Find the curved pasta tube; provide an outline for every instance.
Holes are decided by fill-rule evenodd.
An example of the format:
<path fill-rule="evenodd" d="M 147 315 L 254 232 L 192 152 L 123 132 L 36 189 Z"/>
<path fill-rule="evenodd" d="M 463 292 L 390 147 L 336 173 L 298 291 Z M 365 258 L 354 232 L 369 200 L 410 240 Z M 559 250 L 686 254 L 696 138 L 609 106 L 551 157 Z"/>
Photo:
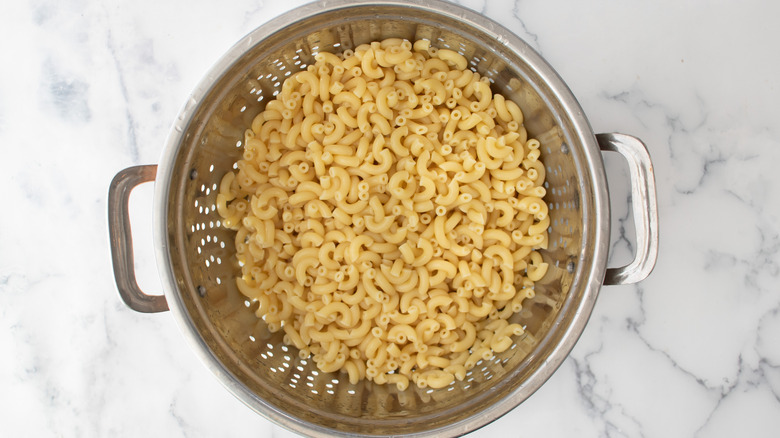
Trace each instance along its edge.
<path fill-rule="evenodd" d="M 391 109 L 391 105 L 389 101 L 393 98 L 397 99 L 396 93 L 394 89 L 390 87 L 383 87 L 378 91 L 376 99 L 376 103 L 377 109 L 382 116 L 387 120 L 393 120 L 394 118 L 393 110 Z"/>
<path fill-rule="evenodd" d="M 417 188 L 416 180 L 412 178 L 408 171 L 398 171 L 391 176 L 387 185 L 387 189 L 397 198 L 402 200 L 405 199 L 411 199 L 412 195 L 416 192 Z"/>
<path fill-rule="evenodd" d="M 347 113 L 349 115 L 353 117 L 357 115 L 357 110 L 361 107 L 362 103 L 359 95 L 354 92 L 348 91 L 342 91 L 332 97 L 332 103 L 340 108 L 343 108 Z M 349 127 L 356 128 L 357 125 Z M 363 86 L 365 86 L 365 82 L 362 82 Z"/>
<path fill-rule="evenodd" d="M 484 246 L 484 242 L 482 234 L 477 232 L 465 225 L 461 225 L 455 228 L 455 232 L 461 235 L 468 236 L 475 248 L 480 249 Z"/>
<path fill-rule="evenodd" d="M 349 307 L 344 302 L 332 302 L 317 310 L 316 314 L 332 322 L 338 321 L 339 324 L 345 327 L 351 327 L 353 324 L 352 314 Z"/>
<path fill-rule="evenodd" d="M 452 298 L 447 295 L 439 295 L 429 299 L 427 305 L 427 309 L 428 315 L 436 315 L 436 308 L 449 306 L 453 302 Z"/>
<path fill-rule="evenodd" d="M 337 355 L 335 360 L 331 362 L 325 361 L 320 362 L 316 365 L 324 372 L 333 372 L 337 371 L 343 367 L 346 361 L 346 357 L 341 353 L 337 354 Z"/>
<path fill-rule="evenodd" d="M 496 111 L 497 115 L 502 121 L 507 122 L 512 121 L 512 116 L 508 110 L 504 96 L 500 94 L 495 94 L 493 97 L 493 104 Z"/>
<path fill-rule="evenodd" d="M 342 59 L 336 55 L 331 53 L 325 52 L 319 52 L 313 56 L 318 63 L 329 64 L 334 67 L 338 66 L 342 66 Z"/>
<path fill-rule="evenodd" d="M 485 143 L 486 151 L 490 156 L 499 159 L 503 160 L 504 162 L 511 161 L 512 157 L 511 156 L 514 150 L 511 146 L 505 145 L 501 137 L 497 141 L 489 141 Z"/>
<path fill-rule="evenodd" d="M 447 185 L 448 189 L 446 195 L 437 195 L 434 203 L 444 206 L 448 206 L 454 204 L 460 192 L 459 186 L 460 186 L 459 182 L 453 178 Z"/>
<path fill-rule="evenodd" d="M 389 316 L 391 321 L 397 325 L 410 325 L 419 319 L 420 313 L 417 307 L 410 307 L 405 315 L 396 310 L 390 313 Z"/>
<path fill-rule="evenodd" d="M 458 206 L 458 208 L 466 214 L 468 219 L 469 219 L 475 227 L 471 227 L 472 231 L 476 231 L 477 227 L 483 228 L 486 223 L 488 213 L 484 204 L 473 199 Z"/>
<path fill-rule="evenodd" d="M 427 176 L 419 175 L 418 186 L 422 188 L 422 191 L 418 191 L 411 199 L 416 203 L 431 201 L 436 192 L 436 186 L 434 180 Z M 425 210 L 433 210 L 432 204 L 431 207 Z"/>
<path fill-rule="evenodd" d="M 369 236 L 361 235 L 354 238 L 349 244 L 349 248 L 346 254 L 347 255 L 346 260 L 350 262 L 358 260 L 361 250 L 361 246 L 369 247 L 374 241 Z"/>
<path fill-rule="evenodd" d="M 471 109 L 473 112 L 482 111 L 488 108 L 493 98 L 493 96 L 488 84 L 484 82 L 479 81 L 474 84 L 474 94 L 478 97 L 478 101 L 472 103 Z"/>
<path fill-rule="evenodd" d="M 424 80 L 420 83 L 424 90 L 429 91 L 433 94 L 432 101 L 433 105 L 441 105 L 446 98 L 447 94 L 446 90 L 443 84 L 439 81 L 433 78 L 429 78 Z M 431 110 L 434 108 L 430 106 Z"/>
<path fill-rule="evenodd" d="M 336 115 L 330 114 L 329 121 L 333 124 L 334 128 L 332 132 L 324 136 L 322 140 L 323 145 L 335 144 L 342 139 L 346 131 L 346 124 L 342 118 Z"/>
<path fill-rule="evenodd" d="M 538 252 L 534 251 L 530 253 L 531 258 L 531 262 L 528 266 L 527 275 L 528 279 L 534 282 L 538 281 L 542 279 L 546 273 L 549 265 L 545 261 L 544 263 L 541 256 Z"/>
<path fill-rule="evenodd" d="M 482 304 L 479 306 L 472 305 L 469 310 L 469 314 L 478 318 L 483 318 L 487 316 L 493 308 L 493 304 L 492 300 L 488 299 L 483 299 Z"/>
<path fill-rule="evenodd" d="M 401 283 L 396 285 L 396 291 L 401 294 L 405 294 L 411 292 L 417 288 L 419 283 L 419 278 L 416 270 L 408 270 L 409 274 L 407 279 Z M 399 299 L 398 295 L 394 295 L 391 299 Z"/>
<path fill-rule="evenodd" d="M 484 174 L 486 169 L 486 165 L 482 162 L 478 162 L 470 172 L 460 171 L 455 174 L 454 178 L 460 182 L 466 184 L 474 182 L 480 179 Z"/>
<path fill-rule="evenodd" d="M 344 168 L 337 166 L 331 166 L 328 171 L 330 177 L 334 180 L 338 182 L 334 192 L 334 199 L 337 201 L 346 199 L 351 187 L 351 178 L 348 172 Z"/>
<path fill-rule="evenodd" d="M 414 267 L 419 267 L 426 266 L 433 257 L 433 247 L 430 240 L 424 239 L 419 239 L 416 245 L 420 251 L 413 260 L 411 264 Z"/>
<path fill-rule="evenodd" d="M 361 132 L 366 133 L 371 131 L 371 124 L 368 117 L 376 112 L 376 105 L 373 101 L 369 101 L 362 104 L 358 110 L 356 120 L 357 118 L 358 128 Z"/>
<path fill-rule="evenodd" d="M 392 86 L 396 89 L 396 93 L 405 96 L 408 106 L 412 107 L 416 107 L 419 102 L 419 99 L 412 86 L 409 82 L 403 81 L 395 81 Z"/>
<path fill-rule="evenodd" d="M 316 75 L 309 71 L 305 70 L 294 74 L 294 75 L 290 77 L 297 81 L 301 84 L 307 84 L 309 88 L 308 92 L 314 97 L 318 97 L 319 89 L 319 81 Z"/>
<path fill-rule="evenodd" d="M 518 167 L 513 169 L 494 169 L 490 170 L 491 177 L 501 180 L 509 182 L 516 181 L 522 176 L 524 172 L 522 168 Z"/>
<path fill-rule="evenodd" d="M 466 58 L 460 54 L 454 51 L 447 49 L 441 49 L 437 51 L 436 56 L 437 57 L 442 60 L 453 64 L 456 69 L 460 70 L 466 70 L 468 64 Z"/>
<path fill-rule="evenodd" d="M 545 216 L 544 218 L 528 227 L 527 234 L 531 236 L 541 234 L 546 232 L 550 224 L 550 216 Z"/>
<path fill-rule="evenodd" d="M 386 173 L 390 168 L 394 161 L 391 151 L 387 149 L 383 149 L 380 153 L 378 157 L 375 157 L 377 164 L 373 164 L 366 162 L 360 165 L 360 169 L 366 172 L 371 175 L 378 175 L 382 173 Z"/>
<path fill-rule="evenodd" d="M 486 248 L 483 252 L 483 256 L 490 258 L 496 257 L 501 260 L 500 266 L 505 267 L 508 269 L 512 270 L 514 266 L 514 262 L 511 251 L 507 247 L 498 245 L 493 245 Z"/>
<path fill-rule="evenodd" d="M 499 213 L 495 223 L 500 228 L 509 227 L 515 216 L 515 208 L 506 201 L 501 200 L 494 203 L 494 210 Z M 508 246 L 510 242 L 509 235 L 502 231 L 500 235 L 496 234 L 495 236 L 502 239 L 502 243 Z M 490 236 L 493 236 L 492 232 Z"/>
<path fill-rule="evenodd" d="M 505 102 L 507 110 L 512 116 L 512 121 L 519 123 L 517 124 L 522 124 L 524 120 L 522 111 L 517 104 L 510 100 L 506 100 Z"/>
<path fill-rule="evenodd" d="M 409 132 L 408 127 L 404 126 L 393 129 L 390 135 L 390 148 L 395 155 L 399 157 L 404 157 L 409 156 L 409 150 L 404 144 L 402 140 Z"/>
<path fill-rule="evenodd" d="M 430 58 L 425 61 L 421 70 L 421 77 L 426 78 L 432 76 L 435 72 L 439 71 L 448 72 L 449 68 L 448 64 L 443 60 L 439 58 Z"/>
<path fill-rule="evenodd" d="M 313 135 L 313 125 L 322 121 L 322 116 L 319 114 L 313 112 L 306 115 L 306 116 L 301 123 L 301 137 L 307 144 L 318 140 Z"/>
<path fill-rule="evenodd" d="M 384 72 L 378 65 L 376 61 L 375 51 L 372 49 L 366 52 L 362 58 L 361 63 L 361 67 L 363 74 L 370 78 L 375 79 L 380 78 L 384 76 Z"/>
<path fill-rule="evenodd" d="M 313 218 L 329 218 L 333 216 L 333 212 L 329 206 L 321 200 L 317 199 L 313 199 L 305 203 L 304 207 L 308 215 Z"/>
<path fill-rule="evenodd" d="M 446 279 L 454 278 L 457 272 L 457 268 L 452 263 L 442 259 L 433 259 L 428 264 L 429 271 L 436 273 L 430 277 L 430 285 L 436 285 L 442 283 Z"/>
<path fill-rule="evenodd" d="M 344 291 L 349 291 L 358 287 L 359 281 L 359 274 L 356 267 L 353 265 L 348 267 L 344 275 L 345 278 L 338 282 L 338 289 Z"/>
<path fill-rule="evenodd" d="M 374 218 L 370 217 L 366 217 L 365 222 L 366 229 L 372 232 L 380 234 L 386 233 L 390 228 L 395 221 L 394 217 L 390 216 L 386 216 L 378 220 Z"/>
<path fill-rule="evenodd" d="M 270 188 L 264 189 L 260 195 L 253 196 L 251 202 L 252 211 L 255 216 L 260 219 L 270 219 L 274 217 L 279 210 L 275 207 L 269 205 L 271 199 L 276 199 L 279 201 L 283 201 L 287 199 L 287 193 L 279 187 L 271 187 Z"/>
<path fill-rule="evenodd" d="M 370 114 L 368 118 L 371 126 L 371 131 L 375 134 L 390 135 L 393 129 L 388 120 L 382 114 L 378 113 Z"/>
<path fill-rule="evenodd" d="M 399 344 L 404 344 L 408 342 L 416 343 L 418 339 L 416 331 L 409 325 L 403 324 L 397 324 L 390 328 L 387 333 L 387 339 L 392 342 Z"/>
<path fill-rule="evenodd" d="M 482 137 L 477 140 L 476 150 L 477 154 L 479 160 L 485 164 L 486 168 L 491 170 L 500 168 L 503 163 L 503 158 L 492 157 L 488 151 L 488 143 L 495 143 L 496 139 L 492 137 L 486 138 Z"/>
<path fill-rule="evenodd" d="M 520 211 L 528 213 L 533 214 L 537 220 L 542 220 L 546 218 L 548 214 L 548 208 L 546 203 L 542 199 L 533 197 L 526 197 L 519 201 L 517 207 Z"/>
<path fill-rule="evenodd" d="M 437 216 L 433 223 L 434 236 L 437 244 L 440 248 L 447 249 L 451 248 L 451 242 L 447 234 L 445 226 L 446 220 L 444 216 Z"/>

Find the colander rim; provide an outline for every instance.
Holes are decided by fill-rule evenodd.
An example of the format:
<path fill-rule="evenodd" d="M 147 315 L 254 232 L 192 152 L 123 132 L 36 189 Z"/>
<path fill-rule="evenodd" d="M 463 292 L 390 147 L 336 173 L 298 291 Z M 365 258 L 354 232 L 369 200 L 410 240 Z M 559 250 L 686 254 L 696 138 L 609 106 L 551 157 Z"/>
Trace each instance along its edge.
<path fill-rule="evenodd" d="M 297 433 L 318 437 L 332 436 L 341 432 L 305 422 L 283 412 L 258 397 L 248 388 L 236 379 L 208 348 L 195 327 L 182 300 L 170 253 L 171 248 L 168 212 L 170 211 L 170 186 L 173 182 L 175 161 L 189 124 L 204 98 L 208 95 L 217 81 L 249 50 L 269 35 L 282 31 L 288 25 L 324 13 L 346 8 L 381 8 L 391 6 L 419 9 L 460 20 L 481 31 L 495 36 L 497 41 L 516 53 L 522 53 L 524 60 L 545 82 L 571 121 L 573 132 L 582 143 L 587 170 L 592 177 L 594 217 L 583 217 L 584 221 L 598 221 L 590 238 L 594 242 L 589 271 L 580 273 L 586 284 L 575 315 L 561 337 L 561 342 L 551 351 L 545 364 L 533 373 L 528 379 L 505 398 L 465 419 L 436 429 L 411 434 L 406 436 L 459 435 L 473 431 L 494 421 L 519 405 L 547 381 L 567 357 L 582 333 L 590 315 L 604 277 L 609 240 L 609 206 L 604 169 L 596 139 L 581 107 L 571 91 L 553 68 L 521 38 L 492 19 L 459 5 L 439 0 L 391 0 L 378 2 L 367 0 L 322 0 L 306 4 L 275 17 L 250 32 L 230 48 L 214 65 L 193 90 L 171 128 L 159 162 L 155 186 L 154 215 L 153 221 L 156 256 L 165 295 L 180 330 L 202 362 L 232 394 L 253 410 L 279 425 Z M 363 436 L 347 433 L 342 436 Z"/>

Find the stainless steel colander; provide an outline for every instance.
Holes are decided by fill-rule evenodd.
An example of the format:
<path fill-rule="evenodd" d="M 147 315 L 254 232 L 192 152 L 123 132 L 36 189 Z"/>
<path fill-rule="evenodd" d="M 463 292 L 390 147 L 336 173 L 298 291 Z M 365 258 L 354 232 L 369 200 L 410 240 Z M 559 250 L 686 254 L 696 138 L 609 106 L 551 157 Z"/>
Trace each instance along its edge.
<path fill-rule="evenodd" d="M 158 312 L 170 309 L 201 359 L 234 395 L 260 414 L 289 429 L 312 436 L 373 435 L 451 436 L 463 434 L 489 423 L 518 405 L 538 389 L 563 361 L 584 328 L 601 285 L 633 283 L 647 277 L 656 260 L 658 236 L 654 180 L 649 155 L 640 140 L 620 134 L 594 135 L 574 96 L 550 66 L 524 42 L 500 25 L 457 5 L 432 0 L 371 2 L 336 0 L 309 4 L 279 17 L 253 31 L 232 48 L 197 87 L 175 122 L 158 165 L 127 168 L 116 176 L 109 190 L 109 225 L 116 282 L 123 300 L 139 312 Z M 412 387 L 404 391 L 367 382 L 351 385 L 344 375 L 319 372 L 311 360 L 301 360 L 294 348 L 283 345 L 281 333 L 271 334 L 235 286 L 234 278 L 240 271 L 234 257 L 234 233 L 221 227 L 215 205 L 218 183 L 240 157 L 244 129 L 278 91 L 287 76 L 306 67 L 318 51 L 340 52 L 364 43 L 391 37 L 431 40 L 433 46 L 455 50 L 470 60 L 469 67 L 490 79 L 493 89 L 514 100 L 523 109 L 528 134 L 540 140 L 547 173 L 547 198 L 551 216 L 550 245 L 542 254 L 551 267 L 544 279 L 536 284 L 536 295 L 514 319 L 527 327 L 512 349 L 480 363 L 468 373 L 465 380 L 437 390 Z M 625 155 L 632 174 L 634 214 L 637 225 L 637 256 L 629 266 L 606 269 L 610 229 L 609 200 L 601 150 L 614 150 Z M 135 281 L 127 200 L 133 186 L 155 179 L 154 224 L 156 253 L 165 296 L 148 296 L 139 289 Z"/>

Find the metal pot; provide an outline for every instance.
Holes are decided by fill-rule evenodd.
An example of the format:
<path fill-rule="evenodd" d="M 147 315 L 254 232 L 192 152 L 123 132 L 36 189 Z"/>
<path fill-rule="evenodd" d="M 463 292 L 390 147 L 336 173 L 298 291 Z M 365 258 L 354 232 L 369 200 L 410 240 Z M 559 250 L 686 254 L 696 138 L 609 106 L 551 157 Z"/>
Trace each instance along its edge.
<path fill-rule="evenodd" d="M 197 86 L 173 126 L 158 165 L 131 167 L 117 174 L 109 190 L 109 230 L 117 286 L 126 305 L 140 312 L 158 312 L 170 309 L 198 356 L 228 389 L 252 409 L 284 427 L 310 436 L 375 435 L 449 436 L 463 434 L 487 424 L 520 404 L 544 383 L 568 355 L 585 326 L 601 286 L 638 282 L 650 273 L 657 257 L 658 231 L 654 179 L 649 154 L 639 139 L 619 134 L 594 135 L 576 99 L 554 70 L 522 40 L 493 21 L 456 5 L 435 0 L 399 0 L 379 2 L 336 0 L 309 4 L 285 14 L 256 29 L 235 45 Z M 318 372 L 312 361 L 303 360 L 253 314 L 232 280 L 239 269 L 232 257 L 233 233 L 222 227 L 214 205 L 219 181 L 238 159 L 244 129 L 280 87 L 286 76 L 313 61 L 313 51 L 336 51 L 388 37 L 431 40 L 432 45 L 462 52 L 475 70 L 490 78 L 496 91 L 515 101 L 523 109 L 528 134 L 540 140 L 547 171 L 547 201 L 551 214 L 550 245 L 542 254 L 551 268 L 535 288 L 536 296 L 515 319 L 526 326 L 526 334 L 509 350 L 475 366 L 465 380 L 439 390 L 411 388 L 404 391 L 366 381 L 353 386 L 341 375 Z M 628 161 L 632 180 L 633 208 L 637 226 L 637 254 L 632 264 L 612 270 L 606 267 L 610 233 L 610 206 L 602 154 L 603 150 L 617 151 Z M 154 205 L 154 244 L 165 296 L 148 296 L 139 289 L 135 281 L 128 209 L 129 192 L 138 184 L 152 180 L 156 182 Z"/>

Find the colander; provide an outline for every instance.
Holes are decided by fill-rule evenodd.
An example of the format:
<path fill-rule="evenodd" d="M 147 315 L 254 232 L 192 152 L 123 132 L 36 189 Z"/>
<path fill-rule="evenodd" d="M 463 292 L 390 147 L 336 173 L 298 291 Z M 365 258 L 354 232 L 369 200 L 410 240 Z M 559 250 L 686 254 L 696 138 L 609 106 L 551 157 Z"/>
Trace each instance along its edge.
<path fill-rule="evenodd" d="M 656 261 L 658 245 L 656 200 L 652 163 L 645 147 L 639 139 L 621 134 L 594 134 L 575 98 L 553 69 L 523 41 L 493 21 L 457 5 L 434 0 L 369 2 L 336 0 L 308 4 L 264 24 L 239 41 L 213 68 L 192 93 L 172 128 L 158 165 L 132 167 L 117 173 L 109 189 L 109 229 L 116 281 L 122 299 L 133 309 L 144 313 L 171 310 L 188 341 L 206 365 L 231 392 L 252 409 L 288 429 L 310 436 L 451 436 L 465 434 L 494 420 L 524 401 L 548 379 L 572 349 L 586 323 L 602 284 L 628 284 L 646 278 Z M 234 257 L 234 233 L 222 227 L 215 203 L 219 181 L 240 157 L 243 131 L 276 93 L 287 76 L 309 65 L 318 51 L 338 52 L 388 37 L 430 40 L 433 46 L 454 50 L 468 58 L 470 68 L 489 78 L 494 90 L 515 101 L 523 109 L 528 135 L 539 139 L 547 172 L 546 196 L 551 218 L 549 248 L 541 253 L 550 266 L 547 275 L 535 285 L 535 295 L 513 319 L 527 328 L 511 349 L 477 364 L 464 379 L 441 389 L 399 388 L 367 382 L 350 384 L 343 374 L 319 372 L 311 360 L 301 359 L 294 348 L 283 344 L 281 332 L 270 333 L 264 323 L 253 315 L 254 306 L 238 292 L 234 280 L 240 269 Z M 610 207 L 601 150 L 621 152 L 629 164 L 637 239 L 635 260 L 625 267 L 606 269 L 610 232 Z M 127 199 L 133 187 L 154 179 L 154 246 L 165 296 L 146 295 L 135 281 Z"/>

